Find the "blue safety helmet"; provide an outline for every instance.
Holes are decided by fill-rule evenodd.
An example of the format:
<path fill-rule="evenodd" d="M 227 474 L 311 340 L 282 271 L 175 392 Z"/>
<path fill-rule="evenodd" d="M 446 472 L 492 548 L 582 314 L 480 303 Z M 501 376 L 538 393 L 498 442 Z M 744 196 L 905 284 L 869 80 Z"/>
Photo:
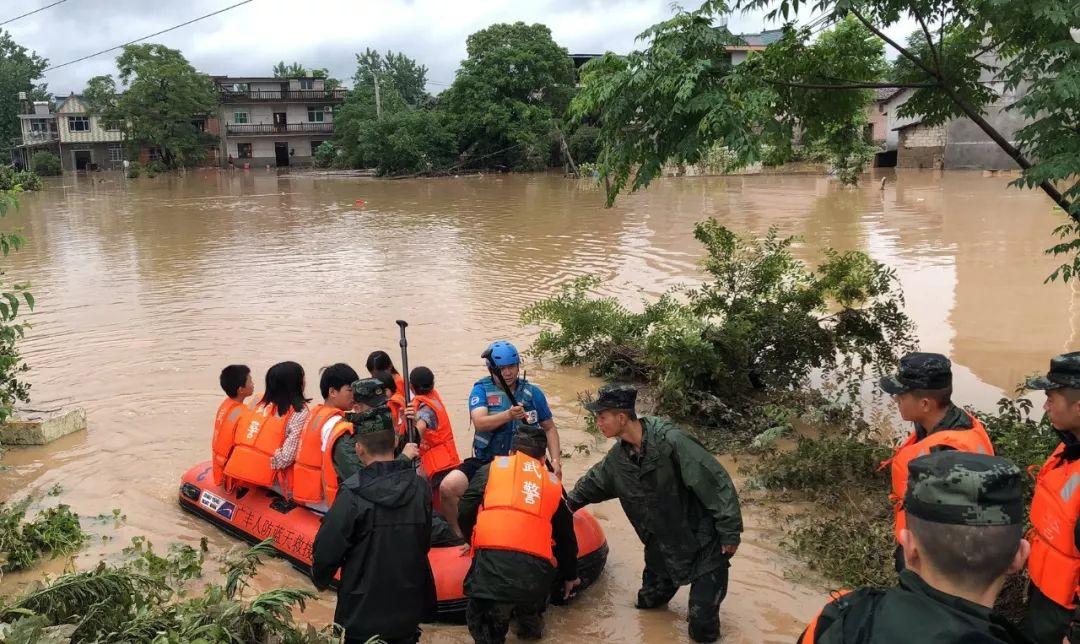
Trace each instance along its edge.
<path fill-rule="evenodd" d="M 490 351 L 491 361 L 498 368 L 519 364 L 520 358 L 518 351 L 511 343 L 504 341 L 496 341 L 489 346 L 488 351 Z"/>

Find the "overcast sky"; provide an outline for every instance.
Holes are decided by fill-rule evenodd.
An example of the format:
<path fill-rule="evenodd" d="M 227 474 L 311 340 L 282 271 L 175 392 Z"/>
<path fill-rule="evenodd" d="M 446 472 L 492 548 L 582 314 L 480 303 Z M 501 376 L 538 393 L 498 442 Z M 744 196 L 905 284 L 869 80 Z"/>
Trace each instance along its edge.
<path fill-rule="evenodd" d="M 551 28 L 555 41 L 573 53 L 627 52 L 635 47 L 635 36 L 649 26 L 671 15 L 671 0 L 320 0 L 253 0 L 247 4 L 149 40 L 180 49 L 197 69 L 210 74 L 236 76 L 269 75 L 277 60 L 297 61 L 309 68 L 325 67 L 348 84 L 355 69 L 355 53 L 366 48 L 401 51 L 428 67 L 429 90 L 436 94 L 451 82 L 465 52 L 466 36 L 495 22 L 542 22 Z M 67 0 L 61 4 L 5 25 L 17 42 L 57 65 L 120 44 L 234 4 L 240 0 Z M 45 73 L 50 91 L 60 95 L 81 91 L 91 76 L 114 73 L 116 51 Z M 0 22 L 47 5 L 56 0 L 3 0 L 0 4 Z M 761 13 L 731 15 L 728 26 L 737 33 L 755 32 L 778 25 L 765 23 Z M 697 0 L 685 0 L 685 7 L 697 8 Z M 893 35 L 902 39 L 908 29 L 900 28 Z"/>

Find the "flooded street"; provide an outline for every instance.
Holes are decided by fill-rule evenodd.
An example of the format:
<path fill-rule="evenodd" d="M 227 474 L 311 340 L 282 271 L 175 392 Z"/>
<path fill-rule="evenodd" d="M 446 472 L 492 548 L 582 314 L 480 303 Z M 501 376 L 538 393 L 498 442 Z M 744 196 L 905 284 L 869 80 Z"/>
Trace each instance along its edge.
<path fill-rule="evenodd" d="M 369 351 L 384 348 L 398 361 L 396 318 L 409 320 L 410 366 L 430 366 L 451 409 L 460 452 L 469 452 L 466 393 L 484 371 L 479 355 L 488 342 L 504 337 L 526 348 L 531 333 L 518 327 L 517 311 L 579 275 L 600 276 L 604 292 L 633 303 L 696 277 L 700 247 L 692 236 L 694 222 L 711 215 L 735 230 L 801 235 L 800 255 L 813 260 L 821 247 L 865 250 L 898 271 L 924 350 L 942 352 L 954 359 L 956 402 L 988 409 L 1028 373 L 1045 370 L 1050 356 L 1075 347 L 1080 313 L 1072 286 L 1041 283 L 1057 263 L 1043 254 L 1060 219 L 1042 193 L 1006 188 L 1009 179 L 972 173 L 901 172 L 879 189 L 880 176 L 851 191 L 814 176 L 736 177 L 664 180 L 605 211 L 599 190 L 552 175 L 392 181 L 209 171 L 130 182 L 115 174 L 68 176 L 22 198 L 22 207 L 2 224 L 23 229 L 28 244 L 4 264 L 10 281 L 32 280 L 38 307 L 22 351 L 31 368 L 32 408 L 84 406 L 90 430 L 44 447 L 10 450 L 1 462 L 14 469 L 0 477 L 0 496 L 7 498 L 64 487 L 58 499 L 88 518 L 120 508 L 127 517 L 124 523 L 83 521 L 98 537 L 77 560 L 81 566 L 120 549 L 133 535 L 146 534 L 161 552 L 172 540 L 196 544 L 204 535 L 217 553 L 236 541 L 178 509 L 177 480 L 193 463 L 208 459 L 212 417 L 221 396 L 216 377 L 225 363 L 246 362 L 260 381 L 268 365 L 294 359 L 308 370 L 308 396 L 318 397 L 318 367 L 345 360 L 360 370 Z M 615 501 L 594 507 L 612 548 L 604 576 L 572 606 L 547 613 L 552 641 L 686 641 L 687 589 L 680 590 L 669 611 L 638 611 L 632 608 L 643 562 L 640 545 Z M 791 642 L 823 601 L 825 587 L 790 581 L 784 571 L 794 566 L 758 507 L 744 507 L 748 531 L 733 563 L 730 592 L 720 612 L 727 642 Z M 533 363 L 526 364 L 528 376 L 546 391 L 562 435 L 566 481 L 572 484 L 608 447 L 586 433 L 576 394 L 599 384 L 583 370 Z M 266 564 L 255 584 L 260 588 L 310 585 L 285 563 Z M 469 642 L 463 626 L 427 626 L 424 642 Z M 302 617 L 320 625 L 332 617 L 333 595 L 325 594 Z M 24 577 L 7 575 L 2 589 L 9 593 Z"/>

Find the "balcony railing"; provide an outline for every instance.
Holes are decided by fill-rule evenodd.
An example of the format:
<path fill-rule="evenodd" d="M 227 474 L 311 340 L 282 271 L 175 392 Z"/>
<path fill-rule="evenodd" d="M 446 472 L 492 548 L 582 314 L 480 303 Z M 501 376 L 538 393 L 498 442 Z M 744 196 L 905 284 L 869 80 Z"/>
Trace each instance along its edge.
<path fill-rule="evenodd" d="M 248 136 L 294 134 L 333 134 L 335 125 L 331 122 L 304 122 L 300 123 L 280 124 L 226 124 L 227 134 L 236 136 Z"/>
<path fill-rule="evenodd" d="M 221 90 L 222 102 L 229 103 L 262 102 L 303 102 L 307 103 L 340 102 L 345 99 L 347 90 L 343 88 L 329 90 L 257 90 L 243 91 Z"/>
<path fill-rule="evenodd" d="M 40 131 L 32 131 L 23 134 L 22 143 L 24 145 L 47 143 L 59 140 L 58 132 Z"/>

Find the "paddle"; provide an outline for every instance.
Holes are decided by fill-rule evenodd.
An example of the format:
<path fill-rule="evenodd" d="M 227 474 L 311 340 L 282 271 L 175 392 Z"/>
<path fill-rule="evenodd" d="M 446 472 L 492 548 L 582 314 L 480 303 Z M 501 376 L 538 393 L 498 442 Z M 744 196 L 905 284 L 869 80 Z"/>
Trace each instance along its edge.
<path fill-rule="evenodd" d="M 404 396 L 406 409 L 409 407 L 411 400 L 411 394 L 409 382 L 409 378 L 410 374 L 408 364 L 406 329 L 408 323 L 404 320 L 397 320 L 396 323 L 400 329 L 400 339 L 399 344 L 401 348 L 402 356 L 402 364 L 404 375 L 403 379 L 404 383 Z M 421 440 L 416 429 L 413 418 L 407 418 L 407 440 L 419 446 Z"/>

